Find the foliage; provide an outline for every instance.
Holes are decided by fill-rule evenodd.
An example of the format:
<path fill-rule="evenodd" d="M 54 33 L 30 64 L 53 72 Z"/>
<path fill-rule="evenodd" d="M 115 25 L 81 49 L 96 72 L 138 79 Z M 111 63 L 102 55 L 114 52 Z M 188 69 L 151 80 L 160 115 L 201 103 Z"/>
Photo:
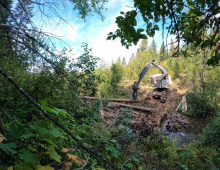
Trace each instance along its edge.
<path fill-rule="evenodd" d="M 112 64 L 110 68 L 101 68 L 95 70 L 98 59 L 92 55 L 92 50 L 88 48 L 88 44 L 83 44 L 84 52 L 78 59 L 76 63 L 67 59 L 65 49 L 58 52 L 55 46 L 48 44 L 43 33 L 32 26 L 27 18 L 32 16 L 31 9 L 26 17 L 23 8 L 28 9 L 28 4 L 19 8 L 20 13 L 16 13 L 16 18 L 11 18 L 11 1 L 6 0 L 8 9 L 0 2 L 1 19 L 0 28 L 1 41 L 0 46 L 0 64 L 25 92 L 40 103 L 41 107 L 56 121 L 67 128 L 81 142 L 100 158 L 106 159 L 116 169 L 182 169 L 208 169 L 215 167 L 214 163 L 220 159 L 215 148 L 219 146 L 218 130 L 219 126 L 219 119 L 214 120 L 205 131 L 202 140 L 202 144 L 187 145 L 180 148 L 175 147 L 175 143 L 161 133 L 154 133 L 146 138 L 141 137 L 130 128 L 130 121 L 133 110 L 127 109 L 122 111 L 110 122 L 102 118 L 99 112 L 101 105 L 100 101 L 86 105 L 79 97 L 78 92 L 95 93 L 96 86 L 105 96 L 118 95 L 118 87 L 121 80 L 134 80 L 146 63 L 153 59 L 159 62 L 161 58 L 157 53 L 155 44 L 150 47 L 146 46 L 148 42 L 144 39 L 136 55 L 132 54 L 132 59 L 127 66 L 124 59 Z M 91 153 L 85 153 L 84 149 L 79 147 L 78 143 L 74 140 L 47 118 L 9 83 L 1 74 L 0 77 L 0 169 L 58 169 L 70 167 L 76 169 L 87 163 L 87 169 L 101 168 L 102 163 L 93 157 Z M 169 74 L 175 78 L 180 77 L 179 72 L 196 76 L 189 80 L 194 80 L 193 89 L 199 88 L 200 95 L 193 95 L 188 99 L 198 104 L 192 106 L 192 114 L 198 116 L 205 116 L 214 112 L 214 107 L 210 101 L 218 102 L 219 83 L 218 69 L 208 72 L 204 66 L 200 68 L 195 61 L 206 63 L 208 55 L 213 56 L 219 47 L 213 44 L 209 44 L 212 49 L 202 54 L 199 48 L 189 48 L 185 54 L 193 60 L 179 58 L 170 64 L 166 57 L 161 60 L 161 64 L 168 69 Z M 109 35 L 108 39 L 114 39 L 122 36 L 122 44 L 128 47 L 132 42 L 137 43 L 139 39 L 145 38 L 144 29 L 135 29 L 137 12 L 134 10 L 123 14 L 115 20 L 121 29 Z M 84 19 L 93 10 L 99 14 L 103 7 L 104 0 L 79 2 L 81 1 L 71 1 L 79 12 L 79 17 Z M 160 19 L 160 15 L 167 8 L 155 11 L 150 15 L 155 15 L 155 23 L 147 25 L 147 33 L 152 34 L 160 27 L 156 26 Z M 153 1 L 148 3 L 151 7 L 141 0 L 139 5 L 135 4 L 137 10 L 144 11 L 143 5 L 149 7 L 148 16 L 153 8 L 157 8 Z M 201 42 L 201 49 L 205 48 L 210 42 L 208 38 Z M 158 70 L 152 69 L 147 73 L 146 77 L 152 74 L 158 73 Z M 207 36 L 213 38 L 213 42 L 218 38 L 213 32 Z M 176 18 L 180 19 L 178 15 L 178 4 L 174 9 Z M 3 27 L 2 23 L 13 24 L 8 27 Z M 189 13 L 184 15 L 191 16 L 192 12 L 190 7 Z M 147 77 L 143 82 L 150 85 Z M 24 22 L 19 25 L 19 16 Z M 20 0 L 23 4 L 30 1 Z M 54 3 L 49 8 L 54 10 Z M 210 21 L 216 21 L 214 16 Z M 199 40 L 201 36 L 195 41 L 199 44 Z M 24 29 L 29 25 L 31 29 Z M 170 17 L 171 11 L 166 14 Z M 37 6 L 36 1 L 31 2 Z M 211 4 L 207 4 L 208 9 Z M 217 7 L 213 7 L 214 12 Z"/>
<path fill-rule="evenodd" d="M 187 93 L 186 96 L 188 106 L 189 104 L 188 110 L 186 114 L 190 116 L 197 117 L 205 117 L 214 115 L 216 110 L 216 106 L 211 102 L 208 100 L 206 96 L 193 93 Z"/>
<path fill-rule="evenodd" d="M 122 77 L 122 67 L 120 63 L 114 63 L 116 64 L 112 64 L 110 68 L 111 72 L 111 81 L 110 83 L 113 89 L 113 90 L 117 90 L 118 83 L 121 81 Z"/>
<path fill-rule="evenodd" d="M 99 92 L 101 92 L 101 94 L 105 96 L 109 96 L 113 95 L 117 92 L 119 83 L 122 79 L 122 74 L 124 69 L 121 63 L 120 62 L 114 63 L 113 63 L 110 68 L 111 69 L 105 69 L 105 71 L 102 71 L 101 79 L 104 81 L 99 85 Z"/>
<path fill-rule="evenodd" d="M 116 18 L 116 22 L 117 24 L 120 29 L 118 29 L 114 32 L 116 33 L 110 32 L 108 35 L 107 40 L 113 39 L 113 41 L 116 37 L 120 37 L 121 38 L 121 42 L 123 46 L 127 46 L 125 47 L 127 48 L 132 45 L 130 44 L 133 43 L 136 45 L 140 38 L 141 39 L 145 39 L 147 38 L 145 34 L 143 34 L 141 33 L 145 30 L 143 29 L 139 29 L 137 30 L 133 27 L 136 26 L 137 26 L 137 22 L 135 18 L 137 16 L 137 12 L 134 10 L 124 13 L 125 12 L 120 12 L 121 16 L 119 16 Z"/>
<path fill-rule="evenodd" d="M 220 111 L 218 111 L 217 114 L 217 116 L 213 118 L 213 119 L 205 129 L 202 135 L 202 140 L 205 145 L 212 146 L 220 147 Z"/>
<path fill-rule="evenodd" d="M 84 2 L 77 0 L 70 0 L 71 4 L 72 2 L 74 6 L 73 8 L 74 10 L 78 10 L 78 17 L 85 20 L 88 15 L 93 12 L 94 12 L 101 16 L 102 19 L 104 19 L 104 18 L 101 12 L 104 8 L 104 2 L 105 4 L 106 0 L 92 0 L 91 2 L 83 1 Z"/>
<path fill-rule="evenodd" d="M 166 28 L 169 34 L 172 34 L 176 36 L 177 47 L 180 51 L 180 43 L 181 39 L 187 46 L 190 42 L 196 47 L 200 46 L 202 50 L 209 48 L 213 51 L 212 52 L 207 63 L 210 65 L 218 65 L 220 59 L 219 56 L 219 45 L 218 41 L 220 36 L 218 31 L 219 29 L 219 19 L 217 16 L 219 13 L 219 5 L 218 1 L 214 1 L 210 0 L 206 1 L 202 0 L 190 0 L 186 2 L 182 0 L 181 1 L 177 0 L 168 1 L 164 0 L 160 1 L 155 0 L 151 1 L 144 1 L 134 0 L 134 4 L 135 10 L 127 11 L 126 13 L 120 12 L 121 16 L 118 16 L 115 21 L 119 28 L 114 33 L 110 32 L 107 39 L 113 39 L 113 40 L 117 37 L 119 37 L 123 46 L 129 47 L 132 43 L 136 45 L 139 39 L 143 38 L 144 40 L 148 36 L 152 37 L 156 34 L 154 33 L 159 30 L 162 24 L 162 29 Z M 138 28 L 136 31 L 138 18 L 137 15 L 139 12 L 143 20 L 147 24 L 145 29 Z M 214 34 L 207 34 L 211 28 Z M 163 21 L 167 20 L 168 24 Z M 146 35 L 142 32 L 146 31 Z"/>
<path fill-rule="evenodd" d="M 182 168 L 187 169 L 209 169 L 215 167 L 215 165 L 218 166 L 215 163 L 215 159 L 218 158 L 217 152 L 216 149 L 199 144 L 190 144 L 184 146 L 178 150 L 179 157 L 179 161 Z"/>
<path fill-rule="evenodd" d="M 81 46 L 84 48 L 84 54 L 83 54 L 77 58 L 77 62 L 78 63 L 74 64 L 75 68 L 79 69 L 79 73 L 77 74 L 76 74 L 81 92 L 84 93 L 89 92 L 87 91 L 91 90 L 93 95 L 95 94 L 97 85 L 101 82 L 100 77 L 99 75 L 96 75 L 94 71 L 97 66 L 97 63 L 99 59 L 98 57 L 94 57 L 91 52 L 92 52 L 92 49 L 88 49 L 88 44 L 86 43 Z"/>

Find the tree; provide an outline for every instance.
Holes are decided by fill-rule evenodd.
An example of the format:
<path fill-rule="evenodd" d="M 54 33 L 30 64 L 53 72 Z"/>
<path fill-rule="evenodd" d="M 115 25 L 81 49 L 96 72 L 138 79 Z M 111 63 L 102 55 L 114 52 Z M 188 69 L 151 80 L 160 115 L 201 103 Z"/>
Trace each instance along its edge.
<path fill-rule="evenodd" d="M 140 49 L 142 51 L 147 50 L 148 40 L 147 39 L 143 39 L 141 42 Z"/>
<path fill-rule="evenodd" d="M 126 64 L 126 60 L 124 56 L 122 60 L 122 65 L 125 66 Z"/>
<path fill-rule="evenodd" d="M 122 61 L 120 56 L 119 56 L 116 62 L 117 63 L 121 65 Z"/>
<path fill-rule="evenodd" d="M 110 68 L 111 72 L 111 74 L 110 83 L 114 91 L 117 90 L 118 86 L 118 83 L 121 81 L 122 77 L 123 70 L 121 64 L 119 63 L 114 63 L 116 64 L 112 64 Z"/>
<path fill-rule="evenodd" d="M 15 8 L 14 10 L 14 14 L 13 14 L 15 19 L 17 20 L 13 22 L 18 22 L 14 25 L 18 24 L 18 27 L 23 28 L 27 28 L 30 23 L 31 19 L 33 16 L 33 11 L 32 13 L 33 9 L 32 2 L 29 0 L 20 0 L 20 3 L 17 3 Z"/>
<path fill-rule="evenodd" d="M 173 56 L 175 52 L 175 46 L 173 40 L 174 39 L 171 39 L 170 52 L 170 56 Z"/>
<path fill-rule="evenodd" d="M 135 56 L 133 52 L 132 55 L 130 58 L 129 63 L 135 59 Z"/>
<path fill-rule="evenodd" d="M 155 40 L 153 38 L 151 45 L 152 48 L 155 53 L 157 52 L 157 46 Z"/>
<path fill-rule="evenodd" d="M 157 46 L 155 40 L 153 38 L 151 45 L 151 49 L 152 49 L 151 53 L 152 53 L 154 59 L 156 59 L 157 55 Z"/>
<path fill-rule="evenodd" d="M 12 0 L 4 0 L 0 2 L 0 17 L 1 15 L 0 20 L 0 24 L 6 24 L 8 21 L 8 19 L 10 15 L 9 11 L 6 9 L 10 9 L 12 4 Z"/>
<path fill-rule="evenodd" d="M 0 136 L 4 136 L 5 140 L 0 142 L 0 169 L 14 168 L 23 169 L 27 168 L 31 169 L 42 168 L 45 164 L 50 169 L 51 162 L 61 162 L 61 158 L 59 154 L 56 150 L 61 147 L 61 143 L 67 146 L 70 141 L 72 146 L 74 145 L 81 149 L 77 154 L 83 150 L 89 153 L 95 159 L 107 169 L 108 162 L 88 147 L 80 140 L 76 136 L 75 132 L 68 130 L 70 128 L 69 124 L 80 111 L 80 107 L 86 108 L 79 96 L 76 77 L 77 68 L 72 68 L 74 64 L 66 60 L 66 49 L 62 49 L 58 51 L 54 44 L 49 41 L 51 37 L 59 39 L 54 35 L 42 32 L 41 28 L 37 28 L 31 17 L 32 16 L 29 2 L 36 11 L 41 13 L 41 19 L 45 22 L 52 22 L 57 25 L 61 21 L 67 23 L 60 13 L 64 12 L 67 5 L 67 1 L 62 0 L 57 2 L 48 0 L 42 2 L 35 0 L 20 0 L 16 1 L 18 4 L 16 10 L 11 5 L 11 1 L 7 0 L 0 0 L 0 7 L 0 80 L 0 118 L 1 116 Z M 69 3 L 73 5 L 73 9 L 78 11 L 78 17 L 85 20 L 87 15 L 97 13 L 103 18 L 101 11 L 106 0 L 93 0 L 89 1 L 69 0 Z M 93 61 L 86 62 L 86 66 L 84 61 L 90 58 L 89 49 L 87 49 L 86 54 L 80 57 L 82 63 L 77 63 L 83 65 L 84 72 L 90 71 L 84 68 L 88 66 L 88 68 L 93 70 Z M 68 105 L 68 111 L 54 107 L 50 97 L 57 97 L 56 104 L 61 104 L 61 100 Z M 5 46 L 9 44 L 13 47 L 5 51 Z M 39 68 L 37 72 L 32 71 L 32 67 Z M 58 21 L 54 20 L 54 16 L 59 17 Z M 71 123 L 71 130 L 75 125 Z M 55 137 L 57 140 L 59 135 L 59 141 L 55 142 Z M 44 97 L 39 102 L 39 97 Z M 62 140 L 63 134 L 66 141 Z M 41 128 L 45 131 L 41 133 Z M 22 135 L 28 136 L 23 138 Z M 33 138 L 35 142 L 31 142 Z M 4 54 L 4 59 L 1 58 Z M 12 145 L 12 150 L 9 149 Z M 41 158 L 36 155 L 41 155 Z"/>
<path fill-rule="evenodd" d="M 162 43 L 159 54 L 160 63 L 161 62 L 167 59 L 168 57 L 167 52 L 165 48 L 164 43 Z"/>
<path fill-rule="evenodd" d="M 181 48 L 181 40 L 187 46 L 190 42 L 196 47 L 200 46 L 202 50 L 209 48 L 212 50 L 211 55 L 207 63 L 214 66 L 219 64 L 220 56 L 219 51 L 220 47 L 219 40 L 220 37 L 219 32 L 220 22 L 219 18 L 220 8 L 218 0 L 190 0 L 186 1 L 182 0 L 164 0 L 156 1 L 158 0 L 146 1 L 134 0 L 134 10 L 129 11 L 125 13 L 121 11 L 121 15 L 116 18 L 116 22 L 119 28 L 114 32 L 110 32 L 107 39 L 114 39 L 118 37 L 121 39 L 121 43 L 128 48 L 133 44 L 137 44 L 140 39 L 147 39 L 147 36 L 153 37 L 156 31 L 159 31 L 161 25 L 162 30 L 167 29 L 169 34 L 175 35 L 177 46 L 177 52 L 180 52 Z M 137 20 L 140 15 L 142 16 L 143 20 L 146 24 L 146 28 L 144 30 L 143 28 L 135 29 L 137 25 Z M 214 34 L 209 34 L 210 27 L 213 30 Z"/>

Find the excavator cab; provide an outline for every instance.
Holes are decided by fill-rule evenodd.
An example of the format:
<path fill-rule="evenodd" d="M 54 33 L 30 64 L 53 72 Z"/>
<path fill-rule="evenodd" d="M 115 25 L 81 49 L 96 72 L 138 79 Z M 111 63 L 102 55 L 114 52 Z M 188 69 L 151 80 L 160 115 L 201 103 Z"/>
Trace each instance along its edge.
<path fill-rule="evenodd" d="M 160 74 L 157 74 L 150 76 L 152 86 L 159 88 L 164 88 L 168 87 L 172 85 L 171 77 L 168 75 Z"/>

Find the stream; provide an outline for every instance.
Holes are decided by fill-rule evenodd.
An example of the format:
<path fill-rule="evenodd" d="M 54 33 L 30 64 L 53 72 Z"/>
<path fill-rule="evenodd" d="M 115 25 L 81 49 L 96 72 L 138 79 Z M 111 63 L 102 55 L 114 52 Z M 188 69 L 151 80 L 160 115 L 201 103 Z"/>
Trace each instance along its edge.
<path fill-rule="evenodd" d="M 183 128 L 183 130 L 176 132 L 170 132 L 167 128 L 167 126 L 170 120 L 169 118 L 164 118 L 161 123 L 161 125 L 160 127 L 163 132 L 168 133 L 168 135 L 171 139 L 176 141 L 176 145 L 177 147 L 181 147 L 183 144 L 187 144 L 193 141 L 198 139 L 200 134 L 202 133 L 203 129 L 204 128 L 206 127 L 209 121 L 208 119 L 195 118 L 187 117 L 189 123 L 189 127 L 185 128 Z"/>

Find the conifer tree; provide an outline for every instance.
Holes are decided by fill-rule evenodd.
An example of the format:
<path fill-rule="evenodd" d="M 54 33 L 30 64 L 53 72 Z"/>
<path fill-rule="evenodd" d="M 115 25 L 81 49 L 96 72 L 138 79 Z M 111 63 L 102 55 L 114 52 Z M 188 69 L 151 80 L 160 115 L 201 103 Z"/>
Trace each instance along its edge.
<path fill-rule="evenodd" d="M 121 57 L 119 56 L 116 62 L 117 63 L 121 65 L 122 61 L 121 62 Z"/>
<path fill-rule="evenodd" d="M 133 52 L 132 55 L 130 58 L 129 63 L 135 59 L 135 56 Z"/>
<path fill-rule="evenodd" d="M 147 39 L 143 39 L 140 46 L 140 50 L 143 51 L 147 49 L 148 41 Z"/>
<path fill-rule="evenodd" d="M 153 59 L 156 59 L 157 55 L 157 46 L 155 41 L 154 38 L 151 44 L 151 47 L 152 51 L 151 52 L 153 56 Z"/>
<path fill-rule="evenodd" d="M 31 6 L 32 4 L 31 0 L 20 0 L 20 2 L 16 4 L 16 6 L 14 12 L 14 17 L 15 17 L 17 22 L 16 23 L 18 27 L 27 28 L 31 21 L 31 19 L 33 16 L 33 7 Z"/>
<path fill-rule="evenodd" d="M 164 45 L 164 41 L 161 46 L 159 56 L 160 62 L 161 62 L 167 59 L 168 55 L 167 56 L 167 52 Z"/>
<path fill-rule="evenodd" d="M 8 10 L 10 9 L 12 4 L 12 0 L 2 0 L 4 1 L 0 1 L 0 24 L 6 24 L 8 21 L 9 15 L 10 15 Z"/>
<path fill-rule="evenodd" d="M 125 66 L 126 64 L 126 60 L 124 56 L 122 60 L 122 65 Z"/>
<path fill-rule="evenodd" d="M 155 40 L 153 38 L 153 42 L 152 40 L 151 46 L 154 52 L 156 53 L 157 51 L 157 46 Z"/>
<path fill-rule="evenodd" d="M 175 52 L 175 46 L 173 40 L 174 39 L 171 39 L 170 52 L 170 56 L 174 56 L 173 55 Z"/>

